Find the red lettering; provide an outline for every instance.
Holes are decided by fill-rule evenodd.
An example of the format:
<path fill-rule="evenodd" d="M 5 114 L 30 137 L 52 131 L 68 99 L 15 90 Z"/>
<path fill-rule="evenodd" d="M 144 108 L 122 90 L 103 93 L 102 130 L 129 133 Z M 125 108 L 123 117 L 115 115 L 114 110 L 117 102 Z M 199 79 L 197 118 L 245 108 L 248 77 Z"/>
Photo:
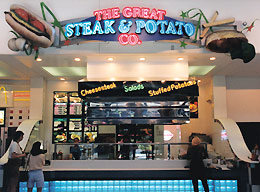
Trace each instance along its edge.
<path fill-rule="evenodd" d="M 111 19 L 112 18 L 111 9 L 103 9 L 102 12 L 103 16 L 102 14 L 102 19 L 104 20 Z"/>
<path fill-rule="evenodd" d="M 96 16 L 96 20 L 100 21 L 101 20 L 102 10 L 97 10 L 99 11 L 95 11 L 94 10 L 93 15 Z"/>
<path fill-rule="evenodd" d="M 122 13 L 124 17 L 128 18 L 132 17 L 133 13 L 132 12 L 132 8 L 130 7 L 125 7 L 124 9 L 123 7 Z"/>
<path fill-rule="evenodd" d="M 115 8 L 111 8 L 99 10 L 93 12 L 93 15 L 96 16 L 96 20 L 100 21 L 100 20 L 104 19 L 102 20 L 113 19 L 120 18 L 120 9 L 117 7 L 113 7 Z"/>
<path fill-rule="evenodd" d="M 141 12 L 140 7 L 133 7 L 133 18 L 140 17 L 141 17 Z"/>
<path fill-rule="evenodd" d="M 120 18 L 120 12 L 119 14 L 120 8 L 116 7 L 117 8 L 112 8 L 112 18 Z"/>
<path fill-rule="evenodd" d="M 129 44 L 132 45 L 132 46 L 137 44 L 139 39 L 137 35 L 134 33 L 133 33 L 129 35 L 128 40 Z"/>
<path fill-rule="evenodd" d="M 149 17 L 149 19 L 159 20 L 158 19 L 157 13 L 156 9 L 152 9 L 151 13 Z"/>
<path fill-rule="evenodd" d="M 166 10 L 160 10 L 160 8 L 157 12 L 159 18 L 157 19 L 160 20 L 164 20 L 164 16 L 166 15 Z"/>
<path fill-rule="evenodd" d="M 123 45 L 127 45 L 129 44 L 133 46 L 137 44 L 141 45 L 140 44 L 142 43 L 139 39 L 138 35 L 134 33 L 129 34 L 123 33 L 119 35 L 118 38 L 119 43 Z"/>
<path fill-rule="evenodd" d="M 149 15 L 150 9 L 148 8 L 142 8 L 142 17 L 146 19 L 150 18 L 149 17 Z"/>
<path fill-rule="evenodd" d="M 119 43 L 123 45 L 127 45 L 128 43 L 128 34 L 123 33 L 119 35 L 118 38 Z"/>

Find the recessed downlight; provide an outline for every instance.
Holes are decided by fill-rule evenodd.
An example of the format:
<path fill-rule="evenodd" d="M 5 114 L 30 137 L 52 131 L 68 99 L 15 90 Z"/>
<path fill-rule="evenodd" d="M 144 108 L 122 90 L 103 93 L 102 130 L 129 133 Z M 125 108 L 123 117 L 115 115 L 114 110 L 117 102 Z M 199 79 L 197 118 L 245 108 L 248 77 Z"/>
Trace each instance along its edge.
<path fill-rule="evenodd" d="M 66 79 L 64 78 L 60 78 L 61 81 L 64 81 Z"/>
<path fill-rule="evenodd" d="M 182 57 L 178 57 L 179 62 L 180 61 L 184 60 L 184 58 Z"/>
<path fill-rule="evenodd" d="M 111 57 L 106 60 L 111 61 L 115 60 Z"/>
<path fill-rule="evenodd" d="M 37 62 L 41 62 L 42 60 L 39 56 L 36 60 Z"/>
<path fill-rule="evenodd" d="M 75 60 L 73 61 L 77 61 L 77 62 L 81 61 L 81 59 L 77 57 L 73 59 Z"/>
<path fill-rule="evenodd" d="M 145 59 L 146 58 L 142 57 L 138 59 L 141 61 L 144 61 Z"/>
<path fill-rule="evenodd" d="M 210 57 L 210 61 L 211 59 L 212 61 L 217 59 L 215 58 L 217 57 Z"/>

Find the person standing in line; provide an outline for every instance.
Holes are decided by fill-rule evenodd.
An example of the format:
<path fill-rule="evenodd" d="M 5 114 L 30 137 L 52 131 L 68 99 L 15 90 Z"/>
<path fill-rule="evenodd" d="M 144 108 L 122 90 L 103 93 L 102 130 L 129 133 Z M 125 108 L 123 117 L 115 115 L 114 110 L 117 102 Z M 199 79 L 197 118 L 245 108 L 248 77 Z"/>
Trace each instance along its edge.
<path fill-rule="evenodd" d="M 206 177 L 206 169 L 202 160 L 208 157 L 207 151 L 205 149 L 202 145 L 200 145 L 201 142 L 199 138 L 198 137 L 194 137 L 192 140 L 192 144 L 193 145 L 189 146 L 187 153 L 187 159 L 190 160 L 190 169 L 194 192 L 199 192 L 198 185 L 198 180 L 200 179 L 202 182 L 204 189 L 205 192 L 209 192 L 209 189 Z"/>
<path fill-rule="evenodd" d="M 29 169 L 29 177 L 27 185 L 28 189 L 28 192 L 32 192 L 34 185 L 36 182 L 37 192 L 42 192 L 42 188 L 44 187 L 44 177 L 43 172 L 42 170 L 45 163 L 45 158 L 44 151 L 40 149 L 41 143 L 37 141 L 33 145 L 27 160 Z"/>
<path fill-rule="evenodd" d="M 5 171 L 7 182 L 7 186 L 6 192 L 16 192 L 17 187 L 19 179 L 20 174 L 19 169 L 22 163 L 22 158 L 26 156 L 26 154 L 22 152 L 22 150 L 19 144 L 20 141 L 22 141 L 24 133 L 21 131 L 17 131 L 14 133 L 13 140 L 13 141 L 10 146 L 9 151 L 8 161 L 5 167 Z"/>

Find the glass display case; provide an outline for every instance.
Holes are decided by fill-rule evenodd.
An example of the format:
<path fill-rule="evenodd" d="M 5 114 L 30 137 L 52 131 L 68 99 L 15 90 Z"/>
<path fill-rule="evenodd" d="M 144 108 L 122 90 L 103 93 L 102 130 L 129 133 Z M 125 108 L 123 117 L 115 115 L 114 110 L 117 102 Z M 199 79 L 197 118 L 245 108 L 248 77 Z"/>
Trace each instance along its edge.
<path fill-rule="evenodd" d="M 134 102 L 132 101 L 122 102 L 118 102 L 88 102 L 86 106 L 87 106 L 86 114 L 88 121 L 92 124 L 180 124 L 184 123 L 190 119 L 190 115 L 189 102 L 179 101 L 138 101 Z"/>

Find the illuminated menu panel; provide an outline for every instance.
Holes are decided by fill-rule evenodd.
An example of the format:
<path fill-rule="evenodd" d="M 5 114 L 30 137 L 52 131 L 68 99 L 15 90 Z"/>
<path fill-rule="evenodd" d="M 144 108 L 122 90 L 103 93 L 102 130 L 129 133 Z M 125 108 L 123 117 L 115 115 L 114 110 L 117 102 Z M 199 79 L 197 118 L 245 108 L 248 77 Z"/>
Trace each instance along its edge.
<path fill-rule="evenodd" d="M 82 104 L 80 103 L 70 103 L 70 115 L 81 115 L 82 113 Z"/>
<path fill-rule="evenodd" d="M 84 142 L 94 142 L 97 137 L 98 133 L 98 126 L 96 125 L 92 125 L 90 124 L 86 121 L 85 120 L 84 127 Z"/>
<path fill-rule="evenodd" d="M 81 120 L 80 118 L 76 118 L 74 119 L 70 119 L 69 122 L 69 131 L 82 131 L 82 127 Z"/>
<path fill-rule="evenodd" d="M 53 135 L 53 140 L 55 143 L 58 142 L 66 142 L 67 140 L 67 119 L 65 118 L 54 118 Z"/>
<path fill-rule="evenodd" d="M 82 139 L 82 132 L 69 132 L 69 142 L 74 142 L 74 139 L 77 138 L 78 138 L 81 143 Z"/>
<path fill-rule="evenodd" d="M 54 106 L 54 115 L 66 115 L 67 113 L 67 103 L 55 103 Z"/>

